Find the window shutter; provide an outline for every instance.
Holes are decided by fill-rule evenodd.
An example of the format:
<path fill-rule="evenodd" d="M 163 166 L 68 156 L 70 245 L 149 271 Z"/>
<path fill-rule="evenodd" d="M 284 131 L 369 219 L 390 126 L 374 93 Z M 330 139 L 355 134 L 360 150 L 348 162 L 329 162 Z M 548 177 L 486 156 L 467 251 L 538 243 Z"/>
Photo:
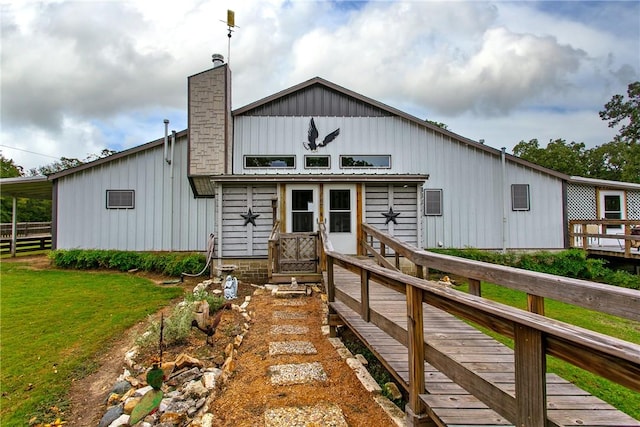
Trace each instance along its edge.
<path fill-rule="evenodd" d="M 427 216 L 442 216 L 442 189 L 426 189 L 424 193 L 424 214 Z"/>

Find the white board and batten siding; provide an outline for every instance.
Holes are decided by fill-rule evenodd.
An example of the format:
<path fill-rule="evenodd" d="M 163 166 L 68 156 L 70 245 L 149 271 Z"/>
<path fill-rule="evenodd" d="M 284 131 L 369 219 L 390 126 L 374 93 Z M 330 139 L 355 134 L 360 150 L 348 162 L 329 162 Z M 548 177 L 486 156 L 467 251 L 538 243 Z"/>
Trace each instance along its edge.
<path fill-rule="evenodd" d="M 418 236 L 418 213 L 416 207 L 418 207 L 418 195 L 416 185 L 384 185 L 366 184 L 365 189 L 364 221 L 370 225 L 414 246 L 419 247 Z M 400 214 L 396 217 L 397 224 L 392 221 L 387 222 L 387 218 L 383 214 L 388 213 L 391 207 L 394 213 Z"/>
<path fill-rule="evenodd" d="M 503 180 L 500 152 L 490 152 L 458 140 L 448 135 L 398 116 L 374 117 L 313 117 L 321 139 L 329 132 L 340 127 L 340 135 L 325 147 L 320 147 L 315 154 L 304 148 L 303 143 L 307 138 L 310 117 L 240 116 L 235 117 L 234 140 L 234 174 L 321 174 L 325 175 L 374 174 L 378 176 L 400 174 L 428 174 L 429 178 L 422 188 L 441 189 L 443 193 L 443 216 L 417 216 L 422 223 L 415 228 L 422 234 L 418 240 L 426 247 L 473 247 L 493 249 L 508 248 L 559 248 L 564 247 L 563 184 L 561 179 L 507 159 Z M 294 155 L 296 160 L 295 168 L 244 168 L 243 155 Z M 377 155 L 391 155 L 391 168 L 340 168 L 340 155 Z M 513 211 L 511 207 L 511 184 L 528 184 L 530 192 L 530 211 Z M 330 169 L 304 169 L 304 155 L 330 155 Z M 506 227 L 503 227 L 503 206 L 506 206 Z"/>
<path fill-rule="evenodd" d="M 277 185 L 224 185 L 222 189 L 222 242 L 224 242 L 220 255 L 224 257 L 266 257 L 268 253 L 268 241 L 273 225 L 272 200 L 277 196 Z M 255 227 L 252 223 L 245 224 L 245 218 L 241 215 L 247 215 L 249 208 L 253 214 L 258 215 L 255 219 Z"/>
<path fill-rule="evenodd" d="M 206 251 L 209 233 L 215 233 L 215 199 L 209 198 L 195 199 L 187 178 L 186 165 L 187 149 L 186 138 L 179 138 L 174 149 L 173 170 L 173 180 L 171 176 L 171 167 L 164 160 L 163 145 L 134 153 L 128 156 L 62 177 L 57 180 L 57 248 L 62 249 L 112 249 L 138 251 Z M 106 190 L 132 190 L 136 193 L 134 209 L 106 209 Z"/>

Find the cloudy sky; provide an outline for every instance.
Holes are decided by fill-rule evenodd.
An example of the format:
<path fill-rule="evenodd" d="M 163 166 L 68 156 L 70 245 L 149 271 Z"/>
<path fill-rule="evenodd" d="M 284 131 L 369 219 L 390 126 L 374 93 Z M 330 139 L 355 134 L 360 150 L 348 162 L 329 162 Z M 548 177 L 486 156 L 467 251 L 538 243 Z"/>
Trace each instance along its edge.
<path fill-rule="evenodd" d="M 231 41 L 230 63 L 233 74 L 233 109 L 318 76 L 426 120 L 446 123 L 453 132 L 497 148 L 506 147 L 509 152 L 521 140 L 538 139 L 543 145 L 556 138 L 585 143 L 590 147 L 608 142 L 615 133 L 597 114 L 614 94 L 625 94 L 629 83 L 640 79 L 640 1 L 358 1 L 204 0 L 40 1 L 0 0 L 1 52 L 1 106 L 0 153 L 27 169 L 50 163 L 62 156 L 83 158 L 107 148 L 119 151 L 160 138 L 164 133 L 163 118 L 171 119 L 170 129 L 186 129 L 186 77 L 212 67 L 211 53 L 227 54 L 226 10 L 234 9 L 237 26 Z"/>

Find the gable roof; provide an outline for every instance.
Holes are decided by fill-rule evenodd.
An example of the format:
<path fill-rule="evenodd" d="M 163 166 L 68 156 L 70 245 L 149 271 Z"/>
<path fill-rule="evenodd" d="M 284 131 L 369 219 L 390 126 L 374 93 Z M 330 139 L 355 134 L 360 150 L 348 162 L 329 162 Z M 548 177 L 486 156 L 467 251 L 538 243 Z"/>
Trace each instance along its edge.
<path fill-rule="evenodd" d="M 442 128 L 405 112 L 343 87 L 319 77 L 313 78 L 237 109 L 232 112 L 232 116 L 284 116 L 344 115 L 354 117 L 371 117 L 396 116 L 470 146 L 497 156 L 501 156 L 501 151 Z M 564 180 L 569 179 L 568 175 L 546 168 L 509 154 L 505 153 L 508 160 Z M 346 110 L 349 114 L 335 114 Z"/>

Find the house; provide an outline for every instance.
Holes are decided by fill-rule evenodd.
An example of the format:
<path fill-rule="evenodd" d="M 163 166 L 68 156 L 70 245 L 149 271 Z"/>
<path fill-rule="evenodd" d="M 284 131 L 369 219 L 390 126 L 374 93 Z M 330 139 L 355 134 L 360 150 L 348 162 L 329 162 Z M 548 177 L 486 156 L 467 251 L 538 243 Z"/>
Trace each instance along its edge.
<path fill-rule="evenodd" d="M 205 251 L 210 234 L 216 236 L 216 252 L 219 262 L 252 265 L 268 256 L 268 240 L 275 224 L 284 233 L 317 231 L 318 221 L 325 222 L 334 248 L 345 253 L 357 253 L 359 225 L 366 222 L 418 247 L 473 247 L 489 249 L 554 249 L 567 247 L 568 219 L 580 214 L 577 200 L 597 184 L 549 170 L 461 136 L 318 77 L 231 111 L 231 78 L 229 66 L 216 57 L 213 68 L 188 77 L 188 129 L 169 135 L 166 122 L 164 138 L 49 176 L 53 184 L 55 247 L 113 249 L 144 251 Z M 626 217 L 639 217 L 640 188 L 625 188 Z M 597 217 L 606 211 L 595 209 Z"/>

